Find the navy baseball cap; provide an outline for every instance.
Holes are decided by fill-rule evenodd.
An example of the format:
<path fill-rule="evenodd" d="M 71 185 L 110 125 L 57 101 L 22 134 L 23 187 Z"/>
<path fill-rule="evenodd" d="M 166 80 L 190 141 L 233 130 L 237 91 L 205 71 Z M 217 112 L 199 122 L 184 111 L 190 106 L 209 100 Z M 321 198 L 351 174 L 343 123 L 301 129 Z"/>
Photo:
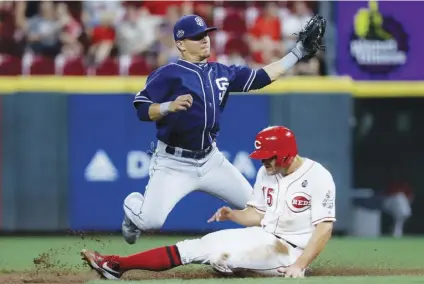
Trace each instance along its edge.
<path fill-rule="evenodd" d="M 217 27 L 207 27 L 205 22 L 200 16 L 196 15 L 185 15 L 178 20 L 174 27 L 174 40 L 176 41 L 194 37 L 204 33 L 217 30 Z"/>

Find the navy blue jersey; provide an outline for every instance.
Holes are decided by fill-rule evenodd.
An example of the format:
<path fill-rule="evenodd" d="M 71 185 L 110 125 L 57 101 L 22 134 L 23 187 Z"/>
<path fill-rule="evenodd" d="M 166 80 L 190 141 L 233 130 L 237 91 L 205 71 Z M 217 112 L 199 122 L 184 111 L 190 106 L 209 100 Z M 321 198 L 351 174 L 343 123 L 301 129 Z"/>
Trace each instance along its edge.
<path fill-rule="evenodd" d="M 213 143 L 219 131 L 220 114 L 224 108 L 229 92 L 247 92 L 257 84 L 253 84 L 257 75 L 257 71 L 245 66 L 227 66 L 217 63 L 191 63 L 182 59 L 164 66 L 156 70 L 148 77 L 145 88 L 135 96 L 134 103 L 136 107 L 140 103 L 146 104 L 161 103 L 175 100 L 180 95 L 190 94 L 193 98 L 193 104 L 188 110 L 169 114 L 156 122 L 158 139 L 171 146 L 192 150 L 198 150 L 205 149 Z M 268 76 L 266 84 L 271 83 Z"/>

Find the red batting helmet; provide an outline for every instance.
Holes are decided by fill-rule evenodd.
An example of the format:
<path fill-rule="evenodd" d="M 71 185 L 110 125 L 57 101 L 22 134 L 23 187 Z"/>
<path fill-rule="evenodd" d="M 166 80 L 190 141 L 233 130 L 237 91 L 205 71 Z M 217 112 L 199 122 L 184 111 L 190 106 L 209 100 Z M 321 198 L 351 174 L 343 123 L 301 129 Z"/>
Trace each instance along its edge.
<path fill-rule="evenodd" d="M 298 153 L 295 137 L 293 132 L 289 129 L 285 127 L 279 126 L 272 127 L 268 127 L 261 131 L 256 135 L 255 146 L 255 151 L 250 154 L 251 159 L 257 159 L 262 160 L 271 158 L 275 156 L 276 158 L 276 165 L 282 167 L 286 167 L 290 165 L 294 158 Z"/>

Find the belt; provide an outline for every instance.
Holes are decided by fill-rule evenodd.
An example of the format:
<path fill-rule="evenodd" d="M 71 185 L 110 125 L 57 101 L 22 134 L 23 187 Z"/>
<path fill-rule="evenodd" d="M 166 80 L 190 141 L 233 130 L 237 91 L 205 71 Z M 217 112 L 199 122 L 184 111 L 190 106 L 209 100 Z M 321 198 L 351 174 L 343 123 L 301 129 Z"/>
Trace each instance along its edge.
<path fill-rule="evenodd" d="M 286 240 L 283 240 L 286 242 L 294 248 L 297 248 L 298 246 Z"/>
<path fill-rule="evenodd" d="M 204 158 L 205 157 L 212 151 L 213 147 L 211 146 L 208 147 L 202 150 L 196 151 L 191 151 L 182 149 L 182 151 L 177 151 L 177 149 L 171 146 L 166 146 L 165 151 L 169 154 L 176 155 L 176 152 L 180 152 L 181 154 L 176 156 L 180 156 L 185 158 L 200 159 Z"/>
<path fill-rule="evenodd" d="M 276 235 L 273 236 L 275 236 L 279 239 L 280 239 L 284 241 L 290 245 L 294 248 L 297 248 L 298 246 L 280 237 Z"/>

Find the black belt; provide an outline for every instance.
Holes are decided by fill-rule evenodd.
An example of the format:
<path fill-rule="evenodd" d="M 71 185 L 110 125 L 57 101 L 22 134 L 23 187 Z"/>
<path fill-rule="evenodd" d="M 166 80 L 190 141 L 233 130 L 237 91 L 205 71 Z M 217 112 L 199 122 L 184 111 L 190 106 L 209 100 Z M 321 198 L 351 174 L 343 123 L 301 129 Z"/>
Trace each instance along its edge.
<path fill-rule="evenodd" d="M 284 241 L 290 245 L 294 248 L 297 248 L 298 246 L 280 237 L 276 235 L 273 236 L 275 236 L 279 239 L 280 239 Z"/>
<path fill-rule="evenodd" d="M 181 157 L 188 158 L 197 159 L 201 159 L 205 157 L 212 151 L 213 147 L 211 146 L 208 147 L 202 150 L 196 151 L 191 151 L 182 149 L 181 156 Z M 170 154 L 175 155 L 176 151 L 177 152 L 176 148 L 175 148 L 171 146 L 166 146 L 165 151 Z"/>
<path fill-rule="evenodd" d="M 283 240 L 286 242 L 294 248 L 297 248 L 298 246 L 286 240 Z"/>

